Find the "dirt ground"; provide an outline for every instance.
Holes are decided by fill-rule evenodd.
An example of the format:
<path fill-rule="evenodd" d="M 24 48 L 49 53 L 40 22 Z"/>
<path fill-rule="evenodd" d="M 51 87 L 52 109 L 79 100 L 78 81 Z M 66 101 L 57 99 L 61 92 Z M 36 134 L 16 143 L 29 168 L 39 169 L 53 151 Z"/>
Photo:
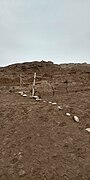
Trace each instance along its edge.
<path fill-rule="evenodd" d="M 84 64 L 76 64 L 60 65 L 56 65 L 50 62 L 34 62 L 32 63 L 27 63 L 8 66 L 9 67 L 0 68 L 0 180 L 90 180 L 90 133 L 86 131 L 86 128 L 90 128 L 90 65 Z M 38 73 L 37 74 L 36 83 L 36 94 L 40 95 L 42 101 L 37 101 L 34 99 L 30 98 L 34 72 Z M 20 89 L 19 84 L 19 75 L 22 74 L 23 83 L 22 84 L 22 89 Z M 17 93 L 21 90 L 26 92 L 27 96 L 28 97 L 24 97 Z M 74 114 L 79 117 L 79 123 L 75 122 L 73 118 Z M 70 116 L 66 116 L 66 113 L 70 113 Z M 58 109 L 58 106 L 61 106 L 61 110 Z M 49 103 L 54 101 L 56 104 Z"/>

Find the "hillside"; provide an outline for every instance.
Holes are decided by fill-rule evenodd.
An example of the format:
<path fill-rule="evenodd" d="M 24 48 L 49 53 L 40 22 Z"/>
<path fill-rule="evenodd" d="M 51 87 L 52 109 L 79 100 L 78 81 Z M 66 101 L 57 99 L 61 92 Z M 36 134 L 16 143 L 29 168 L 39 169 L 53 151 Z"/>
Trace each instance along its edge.
<path fill-rule="evenodd" d="M 58 65 L 51 62 L 40 61 L 42 62 L 30 62 L 19 64 L 15 64 L 0 68 L 0 180 L 69 180 L 90 180 L 90 133 L 85 129 L 90 127 L 90 64 L 62 64 Z M 36 71 L 36 78 L 35 95 L 38 95 L 41 99 L 40 101 L 36 101 L 36 100 L 30 97 L 31 93 L 33 80 L 33 76 Z M 24 97 L 19 94 L 19 91 L 23 91 L 28 97 Z M 72 118 L 76 115 L 79 119 L 79 122 L 77 122 Z M 20 85 L 20 76 L 22 80 L 21 87 Z M 66 113 L 70 113 L 69 117 Z"/>

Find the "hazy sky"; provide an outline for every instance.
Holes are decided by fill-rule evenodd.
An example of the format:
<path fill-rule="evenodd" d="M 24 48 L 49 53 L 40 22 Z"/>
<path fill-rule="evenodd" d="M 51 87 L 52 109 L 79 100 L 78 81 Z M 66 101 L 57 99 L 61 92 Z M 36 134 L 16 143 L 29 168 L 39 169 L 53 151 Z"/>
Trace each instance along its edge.
<path fill-rule="evenodd" d="M 34 60 L 51 60 L 56 63 L 81 62 L 85 62 L 90 63 L 90 0 L 0 0 L 0 66 L 1 66 L 13 63 L 29 61 Z"/>

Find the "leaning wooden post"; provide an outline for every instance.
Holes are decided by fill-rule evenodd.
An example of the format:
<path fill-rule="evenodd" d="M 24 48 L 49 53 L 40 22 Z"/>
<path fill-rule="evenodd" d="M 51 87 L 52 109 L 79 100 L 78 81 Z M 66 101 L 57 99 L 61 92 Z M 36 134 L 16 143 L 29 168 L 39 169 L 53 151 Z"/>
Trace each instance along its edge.
<path fill-rule="evenodd" d="M 22 89 L 22 81 L 23 83 L 22 79 L 22 75 L 20 73 L 20 89 Z"/>
<path fill-rule="evenodd" d="M 32 89 L 32 98 L 35 94 L 35 85 L 36 75 L 36 71 L 34 74 L 34 77 Z"/>

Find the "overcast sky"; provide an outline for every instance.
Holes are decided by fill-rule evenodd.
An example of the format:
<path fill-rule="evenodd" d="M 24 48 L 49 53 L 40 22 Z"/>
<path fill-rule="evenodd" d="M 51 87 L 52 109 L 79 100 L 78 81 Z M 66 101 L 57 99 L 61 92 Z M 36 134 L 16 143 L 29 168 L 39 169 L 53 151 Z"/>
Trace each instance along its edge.
<path fill-rule="evenodd" d="M 90 63 L 90 0 L 0 0 L 0 66 L 2 66 L 14 63 L 21 62 L 36 60 L 51 60 L 56 63 L 81 62 L 79 63 L 85 62 Z"/>

